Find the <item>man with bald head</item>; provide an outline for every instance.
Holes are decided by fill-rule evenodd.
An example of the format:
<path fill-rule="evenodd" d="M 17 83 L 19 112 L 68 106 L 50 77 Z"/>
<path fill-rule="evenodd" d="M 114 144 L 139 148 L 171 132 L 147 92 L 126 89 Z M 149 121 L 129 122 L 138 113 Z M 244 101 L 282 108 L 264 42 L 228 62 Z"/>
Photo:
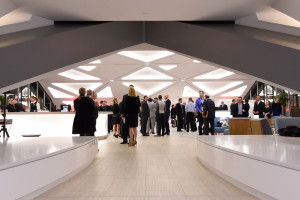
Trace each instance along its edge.
<path fill-rule="evenodd" d="M 164 122 L 165 126 L 165 130 L 164 132 L 167 136 L 168 135 L 170 134 L 169 121 L 170 113 L 171 101 L 169 99 L 169 95 L 165 95 L 165 119 L 164 117 L 165 123 Z"/>

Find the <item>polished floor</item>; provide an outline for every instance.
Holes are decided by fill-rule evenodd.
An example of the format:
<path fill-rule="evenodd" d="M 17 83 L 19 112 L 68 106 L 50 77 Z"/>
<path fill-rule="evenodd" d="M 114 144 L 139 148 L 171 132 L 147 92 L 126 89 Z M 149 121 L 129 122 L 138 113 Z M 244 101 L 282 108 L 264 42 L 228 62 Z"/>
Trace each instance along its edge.
<path fill-rule="evenodd" d="M 37 198 L 36 200 L 123 200 L 192 200 L 253 200 L 258 199 L 241 190 L 217 176 L 201 164 L 196 154 L 196 134 L 183 132 L 178 134 L 173 127 L 171 135 L 163 137 L 143 137 L 139 134 L 137 147 L 129 147 L 126 145 L 120 145 L 121 139 L 110 136 L 107 140 L 99 141 L 99 147 L 100 151 L 93 163 L 80 173 L 69 180 L 61 184 Z"/>

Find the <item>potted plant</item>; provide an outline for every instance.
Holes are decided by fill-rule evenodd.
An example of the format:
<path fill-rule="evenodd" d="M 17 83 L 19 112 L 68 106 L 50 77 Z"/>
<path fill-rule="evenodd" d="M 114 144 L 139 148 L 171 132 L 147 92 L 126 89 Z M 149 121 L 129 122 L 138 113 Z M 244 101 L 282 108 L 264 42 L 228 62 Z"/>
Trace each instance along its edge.
<path fill-rule="evenodd" d="M 4 98 L 1 94 L 0 96 L 0 106 L 1 108 L 4 104 Z"/>
<path fill-rule="evenodd" d="M 279 102 L 282 106 L 283 112 L 282 112 L 284 116 L 286 113 L 286 109 L 285 109 L 288 103 L 289 99 L 288 94 L 286 92 L 282 92 L 280 93 L 279 93 L 277 97 L 279 100 Z"/>

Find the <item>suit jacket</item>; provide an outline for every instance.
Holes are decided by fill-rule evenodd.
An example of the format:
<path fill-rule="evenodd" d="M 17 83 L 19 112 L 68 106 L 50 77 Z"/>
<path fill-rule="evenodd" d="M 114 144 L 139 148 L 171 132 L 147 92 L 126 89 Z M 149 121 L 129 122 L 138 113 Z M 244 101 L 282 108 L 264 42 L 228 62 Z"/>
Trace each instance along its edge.
<path fill-rule="evenodd" d="M 208 111 L 208 114 L 207 118 L 215 118 L 215 103 L 210 99 L 206 99 L 208 100 L 205 100 L 203 104 L 203 108 L 204 116 L 206 116 Z"/>
<path fill-rule="evenodd" d="M 165 116 L 169 117 L 170 116 L 170 112 L 171 102 L 168 98 L 165 102 Z"/>
<path fill-rule="evenodd" d="M 150 110 L 148 104 L 148 102 L 144 100 L 143 101 L 141 104 L 142 110 L 142 114 L 141 112 L 142 117 L 146 117 L 146 118 L 150 116 Z"/>
<path fill-rule="evenodd" d="M 247 102 L 247 104 L 244 104 L 245 113 L 245 117 L 249 117 L 249 112 L 250 106 Z"/>
<path fill-rule="evenodd" d="M 234 109 L 235 104 L 232 103 L 230 106 L 230 114 L 233 115 Z"/>
<path fill-rule="evenodd" d="M 222 105 L 224 106 L 220 105 L 218 109 L 219 110 L 228 110 L 228 106 L 225 104 Z"/>
<path fill-rule="evenodd" d="M 139 96 L 135 97 L 131 97 L 127 95 L 125 99 L 125 102 L 123 102 L 124 110 L 125 117 L 127 115 L 137 114 L 137 116 L 140 111 L 140 107 L 141 105 L 140 101 Z"/>
<path fill-rule="evenodd" d="M 181 104 L 179 103 L 177 103 L 175 107 L 175 111 L 176 115 L 181 116 L 184 114 L 183 109 L 181 108 L 183 108 Z"/>
<path fill-rule="evenodd" d="M 8 112 L 16 112 L 16 109 L 14 105 L 10 104 L 8 104 L 6 108 Z"/>
<path fill-rule="evenodd" d="M 234 103 L 233 110 L 233 117 L 238 117 L 238 103 L 236 103 L 235 105 Z M 246 109 L 246 105 L 242 103 L 242 109 L 243 111 L 245 109 L 246 111 L 245 107 Z M 246 117 L 246 112 L 242 111 L 242 117 Z"/>
<path fill-rule="evenodd" d="M 253 111 L 257 112 L 258 110 L 259 114 L 259 118 L 264 118 L 263 112 L 265 111 L 265 105 L 261 100 L 259 104 L 258 105 L 256 101 L 254 104 L 254 108 Z"/>

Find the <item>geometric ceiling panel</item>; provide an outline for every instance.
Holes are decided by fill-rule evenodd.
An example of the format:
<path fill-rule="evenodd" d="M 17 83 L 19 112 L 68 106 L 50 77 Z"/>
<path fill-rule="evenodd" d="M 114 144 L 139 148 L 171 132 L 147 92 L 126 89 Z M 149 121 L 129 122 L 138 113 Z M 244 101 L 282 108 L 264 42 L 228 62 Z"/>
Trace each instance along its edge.
<path fill-rule="evenodd" d="M 231 75 L 235 73 L 222 69 L 218 69 L 213 71 L 212 71 L 196 77 L 193 79 L 220 79 Z"/>
<path fill-rule="evenodd" d="M 193 89 L 187 86 L 185 86 L 183 92 L 182 96 L 185 97 L 198 97 L 199 95 L 199 93 Z"/>
<path fill-rule="evenodd" d="M 165 70 L 170 70 L 177 67 L 178 66 L 174 64 L 171 64 L 167 65 L 159 65 L 159 67 Z"/>
<path fill-rule="evenodd" d="M 130 86 L 128 85 L 133 85 L 137 92 L 139 92 L 145 95 L 151 95 L 171 85 L 173 83 L 171 82 L 123 82 L 123 86 L 124 85 L 128 87 Z"/>
<path fill-rule="evenodd" d="M 226 93 L 221 95 L 223 97 L 228 97 L 241 96 L 247 87 L 246 85 L 245 85 L 241 87 Z"/>
<path fill-rule="evenodd" d="M 193 84 L 197 86 L 199 88 L 203 90 L 209 94 L 211 95 L 215 95 L 220 93 L 231 88 L 241 84 L 244 82 L 242 81 L 236 81 L 232 82 L 193 82 Z"/>
<path fill-rule="evenodd" d="M 79 68 L 86 71 L 90 71 L 96 68 L 96 66 L 81 66 L 77 67 Z"/>
<path fill-rule="evenodd" d="M 151 62 L 174 54 L 174 53 L 169 51 L 163 50 L 157 50 L 153 51 L 122 51 L 116 54 L 122 55 L 133 59 L 135 59 L 144 62 Z"/>
<path fill-rule="evenodd" d="M 94 61 L 93 61 L 88 64 L 101 64 L 101 60 L 99 59 Z"/>
<path fill-rule="evenodd" d="M 122 78 L 122 80 L 168 80 L 173 79 L 173 78 L 160 72 L 149 67 L 145 67 L 145 68 L 139 70 L 133 73 Z"/>
<path fill-rule="evenodd" d="M 193 63 L 203 63 L 201 61 L 197 60 L 193 60 Z"/>
<path fill-rule="evenodd" d="M 73 69 L 57 74 L 61 76 L 62 76 L 75 80 L 100 80 L 100 78 L 95 77 L 78 71 Z"/>
<path fill-rule="evenodd" d="M 112 98 L 113 96 L 112 91 L 110 86 L 108 86 L 102 90 L 97 94 L 98 96 L 98 98 Z"/>
<path fill-rule="evenodd" d="M 103 84 L 101 82 L 97 82 L 95 83 L 52 83 L 52 85 L 54 85 L 65 90 L 73 93 L 77 95 L 78 95 L 79 88 L 83 87 L 87 90 L 89 89 L 94 90 Z"/>
<path fill-rule="evenodd" d="M 55 89 L 51 87 L 48 87 L 49 91 L 50 91 L 54 98 L 73 98 L 75 97 L 70 95 Z"/>

